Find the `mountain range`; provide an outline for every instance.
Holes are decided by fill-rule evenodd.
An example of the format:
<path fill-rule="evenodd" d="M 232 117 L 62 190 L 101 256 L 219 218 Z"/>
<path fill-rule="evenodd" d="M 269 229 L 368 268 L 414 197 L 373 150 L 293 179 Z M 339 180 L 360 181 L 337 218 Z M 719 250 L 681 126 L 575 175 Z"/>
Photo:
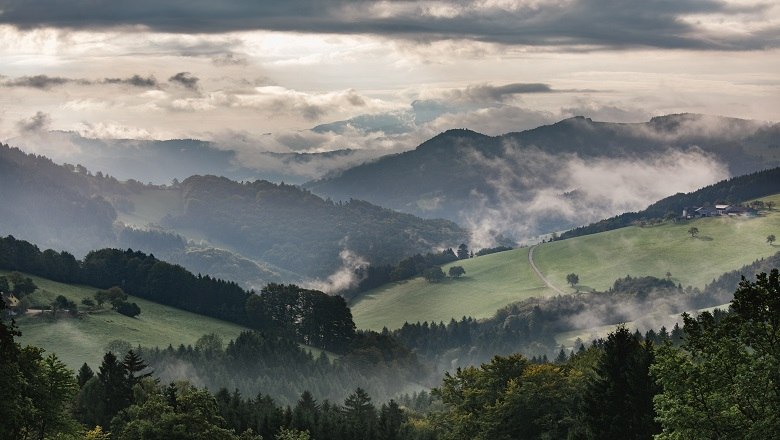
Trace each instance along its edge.
<path fill-rule="evenodd" d="M 466 129 L 449 130 L 423 143 L 413 150 L 389 156 L 345 170 L 337 175 L 305 183 L 304 187 L 319 195 L 337 200 L 356 198 L 428 218 L 443 217 L 475 229 L 488 228 L 520 239 L 531 235 L 573 227 L 626 211 L 642 209 L 660 198 L 681 191 L 690 191 L 722 179 L 780 165 L 780 124 L 697 114 L 658 116 L 645 123 L 611 123 L 576 117 L 530 130 L 496 136 L 488 136 Z"/>

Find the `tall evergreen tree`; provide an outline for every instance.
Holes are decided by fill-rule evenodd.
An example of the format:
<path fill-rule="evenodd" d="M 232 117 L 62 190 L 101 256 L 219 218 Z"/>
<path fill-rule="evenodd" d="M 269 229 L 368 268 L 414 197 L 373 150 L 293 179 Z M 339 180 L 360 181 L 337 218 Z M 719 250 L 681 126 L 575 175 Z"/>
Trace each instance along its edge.
<path fill-rule="evenodd" d="M 152 372 L 148 372 L 143 374 L 138 374 L 140 373 L 148 368 L 148 367 L 144 361 L 135 351 L 131 349 L 126 354 L 123 360 L 122 365 L 126 371 L 128 388 L 132 389 L 133 386 L 138 383 L 144 378 L 152 376 Z"/>
<path fill-rule="evenodd" d="M 358 387 L 355 391 L 346 398 L 344 404 L 344 412 L 346 420 L 348 433 L 348 438 L 356 440 L 375 437 L 377 421 L 376 408 L 371 402 L 371 398 L 362 388 Z"/>
<path fill-rule="evenodd" d="M 589 438 L 605 440 L 614 439 L 649 439 L 660 431 L 660 427 L 655 420 L 655 412 L 653 408 L 653 397 L 660 391 L 648 372 L 654 358 L 654 350 L 650 340 L 643 343 L 624 326 L 619 326 L 614 333 L 610 333 L 603 345 L 603 352 L 596 366 L 593 377 L 587 382 L 583 400 L 582 412 L 587 433 Z"/>
<path fill-rule="evenodd" d="M 111 419 L 121 410 L 130 405 L 132 396 L 128 378 L 128 372 L 124 366 L 110 350 L 105 354 L 97 376 L 102 389 L 103 395 L 104 413 L 100 415 L 99 420 L 101 426 L 109 426 Z"/>
<path fill-rule="evenodd" d="M 77 374 L 77 382 L 80 389 L 85 385 L 87 381 L 94 377 L 94 373 L 87 363 L 84 363 L 80 368 Z"/>

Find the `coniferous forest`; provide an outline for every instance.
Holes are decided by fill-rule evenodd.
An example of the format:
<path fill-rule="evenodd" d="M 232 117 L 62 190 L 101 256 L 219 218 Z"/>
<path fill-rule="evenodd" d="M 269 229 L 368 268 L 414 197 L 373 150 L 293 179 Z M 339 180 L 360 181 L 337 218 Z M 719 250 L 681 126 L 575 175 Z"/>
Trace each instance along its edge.
<path fill-rule="evenodd" d="M 317 382 L 333 383 L 333 372 L 341 368 L 323 356 L 314 360 L 280 337 L 248 332 L 224 346 L 212 336 L 203 336 L 195 348 L 129 350 L 125 353 L 107 352 L 98 366 L 83 365 L 78 372 L 70 371 L 57 357 L 32 346 L 23 347 L 14 339 L 20 334 L 12 318 L 0 323 L 1 380 L 1 438 L 136 438 L 251 439 L 261 438 L 382 439 L 653 438 L 773 438 L 780 435 L 778 387 L 780 359 L 776 344 L 780 328 L 780 273 L 775 269 L 752 280 L 741 280 L 727 311 L 704 312 L 696 317 L 684 315 L 684 326 L 671 334 L 664 330 L 642 335 L 620 325 L 607 336 L 552 359 L 528 358 L 518 354 L 496 356 L 479 366 L 464 367 L 445 374 L 429 394 L 424 391 L 377 403 L 365 389 L 357 387 L 341 401 L 321 396 L 329 391 Z M 205 365 L 228 377 L 241 375 L 241 369 L 267 371 L 270 377 L 279 377 L 274 368 L 297 369 L 300 381 L 312 387 L 278 401 L 274 387 L 261 380 L 262 391 L 243 393 L 236 388 L 204 388 L 187 381 L 164 382 L 155 368 L 165 358 Z"/>
<path fill-rule="evenodd" d="M 492 319 L 408 324 L 395 331 L 372 332 L 356 331 L 344 299 L 291 285 L 269 285 L 256 295 L 230 283 L 197 275 L 139 252 L 107 249 L 90 253 L 80 262 L 68 253 L 45 250 L 10 236 L 0 240 L 0 268 L 73 283 L 121 287 L 129 293 L 163 303 L 233 320 L 255 329 L 226 342 L 215 334 L 203 335 L 194 346 L 132 347 L 105 353 L 99 366 L 85 364 L 75 373 L 55 356 L 15 341 L 20 334 L 4 300 L 1 335 L 4 416 L 0 432 L 2 438 L 202 438 L 424 439 L 499 438 L 767 438 L 780 433 L 776 417 L 780 404 L 776 391 L 779 356 L 774 346 L 779 332 L 780 276 L 776 268 L 780 254 L 717 278 L 702 291 L 652 277 L 618 278 L 609 291 L 524 301 L 498 311 Z M 632 320 L 626 309 L 639 315 L 670 301 L 693 308 L 730 299 L 730 308 L 683 317 L 684 325 L 639 332 L 619 324 L 606 338 L 580 343 L 574 350 L 556 349 L 552 334 L 569 329 L 572 315 L 597 310 L 614 322 Z M 37 289 L 33 281 L 16 273 L 0 279 L 0 288 L 21 297 Z M 315 355 L 298 344 L 328 349 L 339 356 Z M 451 250 L 437 257 L 445 262 L 457 258 Z M 738 275 L 761 272 L 753 282 Z M 723 361 L 741 374 L 723 370 Z M 112 288 L 103 293 L 111 301 Z M 543 353 L 529 357 L 518 353 Z"/>

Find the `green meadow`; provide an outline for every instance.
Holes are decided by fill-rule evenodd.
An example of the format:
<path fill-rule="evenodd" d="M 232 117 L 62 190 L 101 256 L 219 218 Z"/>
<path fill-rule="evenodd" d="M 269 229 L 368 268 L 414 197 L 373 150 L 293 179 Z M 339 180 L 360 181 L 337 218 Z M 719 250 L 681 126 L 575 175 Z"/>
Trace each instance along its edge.
<path fill-rule="evenodd" d="M 384 286 L 365 293 L 355 303 L 350 305 L 357 328 L 380 330 L 384 327 L 398 328 L 406 322 L 441 321 L 447 322 L 452 318 L 459 319 L 464 316 L 483 318 L 493 315 L 496 310 L 509 303 L 531 297 L 547 295 L 552 293 L 535 274 L 528 263 L 528 247 L 455 262 L 442 267 L 446 274 L 450 266 L 461 265 L 467 273 L 459 279 L 448 279 L 439 283 L 429 283 L 420 277 Z"/>
<path fill-rule="evenodd" d="M 566 282 L 566 274 L 575 273 L 579 276 L 578 290 L 608 290 L 619 277 L 648 275 L 664 278 L 668 272 L 674 282 L 701 288 L 724 273 L 780 251 L 780 244 L 769 245 L 765 239 L 772 233 L 780 238 L 780 195 L 760 199 L 777 203 L 773 211 L 764 211 L 757 217 L 725 217 L 698 219 L 679 223 L 666 222 L 660 225 L 644 227 L 634 226 L 571 239 L 538 245 L 534 252 L 534 262 L 552 284 L 565 292 L 576 292 Z M 445 273 L 450 265 L 462 265 L 466 271 L 465 278 L 432 284 L 419 277 L 411 280 L 390 284 L 367 292 L 351 305 L 357 328 L 379 329 L 383 327 L 398 328 L 405 322 L 430 321 L 447 321 L 467 316 L 482 318 L 492 316 L 496 310 L 510 303 L 529 297 L 556 294 L 546 287 L 529 266 L 527 247 L 457 262 L 443 267 Z M 699 234 L 694 238 L 687 232 L 692 227 L 698 228 Z"/>
<path fill-rule="evenodd" d="M 98 311 L 82 314 L 78 317 L 67 316 L 63 313 L 54 321 L 50 317 L 30 313 L 16 318 L 22 336 L 18 340 L 23 345 L 35 345 L 55 354 L 72 368 L 77 368 L 86 361 L 94 368 L 98 365 L 109 342 L 118 338 L 134 345 L 166 347 L 170 344 L 175 347 L 181 344 L 194 344 L 201 335 L 212 333 L 220 335 L 225 343 L 239 335 L 245 328 L 234 324 L 180 310 L 132 296 L 128 300 L 138 304 L 142 312 L 137 318 L 130 318 L 113 311 L 107 306 Z M 40 289 L 29 296 L 33 306 L 46 306 L 58 295 L 63 295 L 80 305 L 82 299 L 92 297 L 97 289 L 92 287 L 67 285 L 36 277 L 31 277 Z"/>
<path fill-rule="evenodd" d="M 719 275 L 780 251 L 778 243 L 768 244 L 765 238 L 772 233 L 780 238 L 780 210 L 776 208 L 772 211 L 763 211 L 759 217 L 720 217 L 699 219 L 678 223 L 668 222 L 660 225 L 647 227 L 632 226 L 611 231 L 541 245 L 534 251 L 534 262 L 551 283 L 565 290 L 567 273 L 576 273 L 579 277 L 579 288 L 583 290 L 605 290 L 612 286 L 615 279 L 628 275 L 665 277 L 669 271 L 672 280 L 685 286 L 703 287 Z M 698 236 L 693 237 L 687 232 L 692 226 L 699 230 Z M 761 199 L 773 200 L 780 205 L 780 195 Z"/>

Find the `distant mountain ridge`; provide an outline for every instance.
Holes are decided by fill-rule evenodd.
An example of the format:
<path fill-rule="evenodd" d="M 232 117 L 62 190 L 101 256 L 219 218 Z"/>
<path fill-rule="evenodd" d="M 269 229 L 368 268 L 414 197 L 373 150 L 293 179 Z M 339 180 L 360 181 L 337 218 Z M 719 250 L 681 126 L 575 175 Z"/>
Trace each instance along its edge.
<path fill-rule="evenodd" d="M 313 278 L 324 279 L 347 266 L 340 278 L 328 282 L 349 284 L 353 265 L 394 263 L 410 255 L 427 252 L 442 246 L 451 247 L 468 240 L 468 233 L 457 225 L 445 220 L 425 220 L 357 200 L 346 203 L 334 203 L 294 186 L 259 180 L 242 183 L 216 176 L 192 176 L 174 185 L 146 185 L 136 181 L 122 182 L 101 173 L 93 174 L 83 167 L 57 165 L 45 157 L 26 154 L 17 149 L 2 145 L 0 151 L 0 233 L 31 241 L 40 246 L 68 251 L 80 257 L 93 248 L 131 246 L 137 250 L 153 249 L 156 254 L 193 270 L 240 281 L 246 287 L 260 288 L 267 282 L 298 282 Z"/>
<path fill-rule="evenodd" d="M 317 194 L 337 200 L 359 198 L 394 209 L 430 218 L 439 217 L 465 222 L 463 212 L 479 212 L 481 208 L 499 205 L 511 195 L 520 206 L 531 202 L 538 191 L 546 187 L 559 187 L 559 198 L 577 196 L 577 188 L 561 183 L 567 164 L 574 159 L 586 162 L 602 160 L 641 161 L 657 161 L 672 151 L 722 164 L 730 175 L 740 175 L 780 165 L 780 125 L 741 119 L 692 114 L 680 114 L 656 117 L 645 123 L 620 123 L 596 122 L 584 117 L 569 118 L 554 124 L 499 136 L 489 136 L 465 129 L 448 130 L 419 145 L 415 150 L 389 156 L 345 170 L 336 176 L 308 182 L 303 186 Z M 557 219 L 553 215 L 541 221 L 533 231 L 539 233 L 578 225 L 576 219 Z M 619 212 L 604 212 L 592 220 L 615 214 Z M 648 198 L 648 204 L 658 198 Z"/>

